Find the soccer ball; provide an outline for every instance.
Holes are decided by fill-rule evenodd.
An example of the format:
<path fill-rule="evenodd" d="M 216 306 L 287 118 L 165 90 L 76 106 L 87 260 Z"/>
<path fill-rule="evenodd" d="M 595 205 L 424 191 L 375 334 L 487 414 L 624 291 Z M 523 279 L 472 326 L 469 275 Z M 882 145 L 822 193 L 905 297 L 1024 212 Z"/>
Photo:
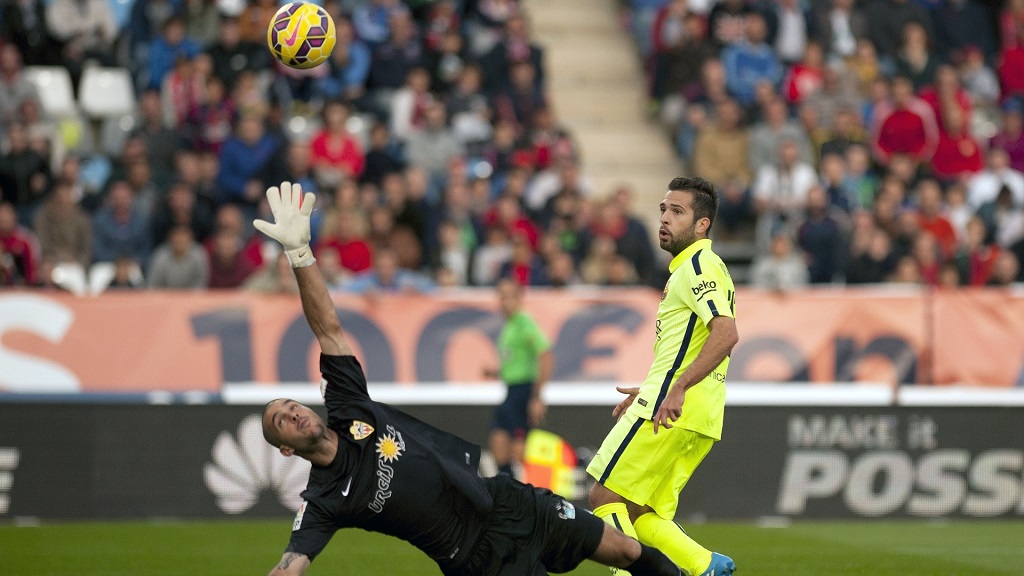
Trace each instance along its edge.
<path fill-rule="evenodd" d="M 320 65 L 329 58 L 336 42 L 336 32 L 334 22 L 324 9 L 314 4 L 305 2 L 291 2 L 281 7 L 271 20 L 267 34 L 267 41 L 271 52 L 277 60 L 289 67 L 300 69 L 308 69 Z"/>

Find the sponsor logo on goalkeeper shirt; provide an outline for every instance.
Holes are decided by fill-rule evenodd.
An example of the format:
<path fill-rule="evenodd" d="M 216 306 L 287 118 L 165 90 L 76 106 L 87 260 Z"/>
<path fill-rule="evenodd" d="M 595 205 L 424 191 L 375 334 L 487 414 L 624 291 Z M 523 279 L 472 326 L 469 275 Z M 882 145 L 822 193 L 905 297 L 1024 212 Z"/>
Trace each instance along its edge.
<path fill-rule="evenodd" d="M 263 439 L 260 414 L 251 414 L 242 419 L 234 434 L 225 430 L 218 435 L 211 450 L 211 459 L 204 465 L 203 475 L 206 486 L 215 497 L 219 508 L 229 514 L 241 514 L 252 508 L 264 491 L 271 491 L 276 497 L 281 505 L 290 510 L 299 510 L 303 501 L 300 494 L 305 487 L 311 466 L 309 462 L 301 458 L 287 458 Z"/>
<path fill-rule="evenodd" d="M 397 461 L 406 449 L 406 444 L 401 433 L 391 425 L 387 425 L 385 434 L 381 435 L 376 444 L 376 452 L 378 457 L 377 482 L 377 489 L 369 505 L 369 509 L 379 514 L 383 509 L 386 502 L 392 495 L 390 488 L 395 471 L 391 464 Z"/>

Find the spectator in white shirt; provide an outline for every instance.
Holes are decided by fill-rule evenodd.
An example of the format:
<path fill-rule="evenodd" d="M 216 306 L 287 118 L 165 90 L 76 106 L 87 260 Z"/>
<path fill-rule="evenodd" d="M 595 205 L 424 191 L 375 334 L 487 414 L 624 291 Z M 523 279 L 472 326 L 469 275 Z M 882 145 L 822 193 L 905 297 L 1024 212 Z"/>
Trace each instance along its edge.
<path fill-rule="evenodd" d="M 808 192 L 818 181 L 816 172 L 811 165 L 801 160 L 797 143 L 791 140 L 783 140 L 779 146 L 779 164 L 766 164 L 759 169 L 754 181 L 753 192 L 758 219 L 756 236 L 760 245 L 766 246 L 769 238 L 780 229 L 793 226 L 799 219 L 806 206 Z"/>
<path fill-rule="evenodd" d="M 1010 167 L 1010 157 L 1004 149 L 994 148 L 988 152 L 988 166 L 982 171 L 973 176 L 968 183 L 968 204 L 976 209 L 984 204 L 995 200 L 1002 186 L 1007 186 L 1010 190 L 1014 205 L 1019 206 L 1024 205 L 1024 174 Z"/>

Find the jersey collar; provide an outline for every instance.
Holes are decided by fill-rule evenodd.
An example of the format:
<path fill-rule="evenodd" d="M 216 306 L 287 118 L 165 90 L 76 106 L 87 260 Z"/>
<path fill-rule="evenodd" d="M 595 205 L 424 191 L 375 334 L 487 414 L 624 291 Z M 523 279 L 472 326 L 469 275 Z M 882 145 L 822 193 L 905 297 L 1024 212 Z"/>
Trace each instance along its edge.
<path fill-rule="evenodd" d="M 669 265 L 669 273 L 675 272 L 684 261 L 690 258 L 700 250 L 704 248 L 710 247 L 711 243 L 710 239 L 705 238 L 697 240 L 673 258 Z"/>

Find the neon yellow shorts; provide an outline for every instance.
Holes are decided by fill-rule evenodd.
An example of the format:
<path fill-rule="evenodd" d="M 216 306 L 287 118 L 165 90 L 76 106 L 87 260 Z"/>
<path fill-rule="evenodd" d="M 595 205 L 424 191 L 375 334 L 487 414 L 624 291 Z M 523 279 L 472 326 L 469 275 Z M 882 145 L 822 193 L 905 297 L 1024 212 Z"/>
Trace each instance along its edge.
<path fill-rule="evenodd" d="M 592 477 L 607 488 L 633 503 L 650 506 L 661 518 L 674 519 L 680 492 L 713 445 L 715 440 L 700 433 L 677 427 L 669 429 L 659 428 L 657 436 L 653 432 L 653 423 L 627 412 L 615 425 L 606 437 L 587 470 Z"/>

